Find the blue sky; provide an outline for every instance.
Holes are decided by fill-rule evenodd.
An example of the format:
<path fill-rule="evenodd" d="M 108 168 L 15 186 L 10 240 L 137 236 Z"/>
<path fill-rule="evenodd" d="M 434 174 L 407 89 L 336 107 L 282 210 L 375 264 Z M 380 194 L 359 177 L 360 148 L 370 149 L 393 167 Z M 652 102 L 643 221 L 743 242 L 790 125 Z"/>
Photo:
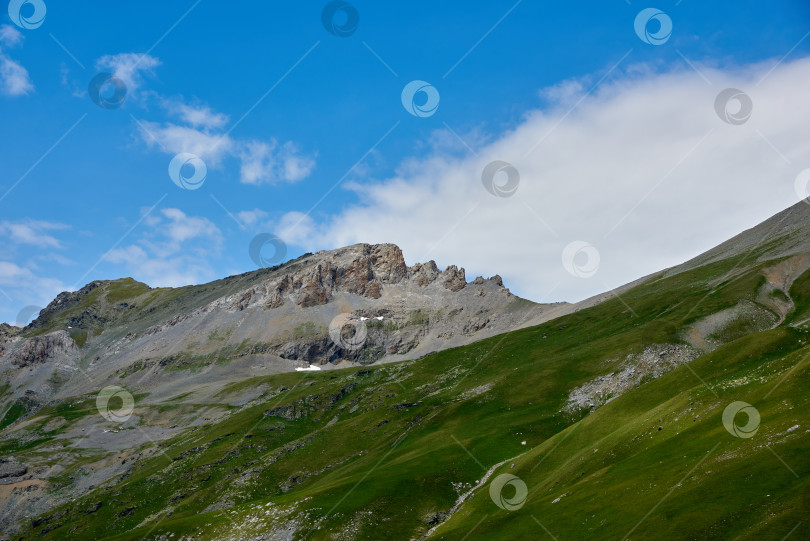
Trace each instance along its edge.
<path fill-rule="evenodd" d="M 810 7 L 802 1 L 748 2 L 517 2 L 350 2 L 360 19 L 356 31 L 345 37 L 330 34 L 321 22 L 325 2 L 242 2 L 237 9 L 213 1 L 107 3 L 42 1 L 48 10 L 40 27 L 22 28 L 5 13 L 0 21 L 0 321 L 14 322 L 24 305 L 44 306 L 59 291 L 77 288 L 92 280 L 131 276 L 155 286 L 198 283 L 257 268 L 248 251 L 252 239 L 263 232 L 280 236 L 287 245 L 286 257 L 360 241 L 400 243 L 409 264 L 426 259 L 467 267 L 469 277 L 500 273 L 515 292 L 536 300 L 577 300 L 686 259 L 796 201 L 794 179 L 810 159 L 790 142 L 804 112 L 799 101 L 810 43 Z M 748 85 L 756 114 L 746 126 L 729 126 L 714 115 L 713 97 L 731 85 Z M 520 170 L 522 184 L 511 198 L 495 198 L 482 189 L 479 166 L 500 157 Z M 201 188 L 190 191 L 174 185 L 167 170 L 173 157 L 182 152 L 200 155 L 208 171 Z M 431 83 L 441 97 L 435 114 L 417 118 L 402 107 L 401 91 L 413 79 Z M 633 30 L 636 14 L 652 5 L 672 20 L 672 35 L 661 45 L 646 44 Z M 98 107 L 87 94 L 90 80 L 107 71 L 127 85 L 126 100 L 116 109 Z M 575 240 L 598 247 L 598 276 L 576 276 L 560 257 Z M 639 162 L 599 148 L 613 139 L 612 125 L 624 148 L 645 148 Z M 625 184 L 606 173 L 621 167 L 640 173 Z M 732 169 L 723 152 L 761 160 Z M 509 156 L 517 141 L 529 140 L 538 133 L 528 151 Z M 687 183 L 700 173 L 711 177 L 698 188 Z M 692 125 L 681 126 L 696 110 L 707 113 Z M 669 112 L 668 124 L 654 125 L 657 114 Z M 23 5 L 23 17 L 32 16 L 34 4 Z M 689 218 L 661 223 L 661 215 Z M 542 168 L 560 158 L 553 172 Z M 648 167 L 662 175 L 644 175 Z"/>

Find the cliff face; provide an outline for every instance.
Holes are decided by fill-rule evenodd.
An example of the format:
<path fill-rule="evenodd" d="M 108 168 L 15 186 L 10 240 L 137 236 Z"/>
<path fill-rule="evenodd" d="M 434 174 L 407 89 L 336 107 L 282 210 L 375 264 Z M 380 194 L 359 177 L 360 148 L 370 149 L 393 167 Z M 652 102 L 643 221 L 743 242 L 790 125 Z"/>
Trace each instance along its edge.
<path fill-rule="evenodd" d="M 395 244 L 374 245 L 360 244 L 341 249 L 315 254 L 303 269 L 285 274 L 280 278 L 262 283 L 224 299 L 216 304 L 215 308 L 229 310 L 242 310 L 258 306 L 268 309 L 279 308 L 287 302 L 305 308 L 327 304 L 337 293 L 342 292 L 370 299 L 381 299 L 385 287 L 403 283 L 405 287 L 412 285 L 425 288 L 436 282 L 449 291 L 458 292 L 466 286 L 465 271 L 452 265 L 440 273 L 434 261 L 409 267 L 405 263 L 402 252 Z"/>
<path fill-rule="evenodd" d="M 21 346 L 12 351 L 10 357 L 12 365 L 22 368 L 44 364 L 49 362 L 78 356 L 79 349 L 73 339 L 64 331 L 43 335 L 23 340 Z"/>

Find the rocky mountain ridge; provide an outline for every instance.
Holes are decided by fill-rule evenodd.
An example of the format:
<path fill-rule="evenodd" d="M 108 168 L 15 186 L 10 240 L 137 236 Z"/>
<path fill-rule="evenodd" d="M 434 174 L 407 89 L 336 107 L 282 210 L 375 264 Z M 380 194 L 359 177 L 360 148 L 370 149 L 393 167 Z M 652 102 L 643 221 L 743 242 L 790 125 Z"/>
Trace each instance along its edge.
<path fill-rule="evenodd" d="M 150 391 L 156 398 L 192 393 L 212 395 L 220 387 L 247 377 L 307 368 L 325 369 L 411 358 L 510 330 L 554 305 L 538 305 L 514 296 L 498 276 L 466 282 L 465 270 L 452 265 L 441 271 L 433 260 L 408 266 L 400 249 L 392 244 L 359 244 L 339 249 L 308 254 L 277 267 L 255 271 L 200 286 L 154 289 L 130 279 L 92 282 L 77 291 L 60 293 L 25 330 L 11 327 L 0 337 L 0 370 L 16 390 L 24 388 L 41 403 L 113 382 Z"/>

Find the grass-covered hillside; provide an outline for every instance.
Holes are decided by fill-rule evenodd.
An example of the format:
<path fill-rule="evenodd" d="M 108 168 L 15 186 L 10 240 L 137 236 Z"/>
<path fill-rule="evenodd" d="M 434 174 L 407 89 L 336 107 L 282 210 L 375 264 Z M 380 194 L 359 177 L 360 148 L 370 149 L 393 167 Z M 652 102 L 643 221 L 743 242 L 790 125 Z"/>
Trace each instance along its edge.
<path fill-rule="evenodd" d="M 761 260 L 774 247 L 768 243 L 679 272 L 664 273 L 608 301 L 549 322 L 410 361 L 333 371 L 290 373 L 248 379 L 231 385 L 213 401 L 193 406 L 179 399 L 155 405 L 137 394 L 133 419 L 105 425 L 121 443 L 117 451 L 102 453 L 67 433 L 99 421 L 95 393 L 79 396 L 3 426 L 0 453 L 57 470 L 44 489 L 62 504 L 28 520 L 18 539 L 420 539 L 474 540 L 509 539 L 802 539 L 810 536 L 810 473 L 809 359 L 810 271 L 792 256 Z M 761 422 L 753 437 L 735 437 L 723 424 L 724 409 L 739 400 L 758 410 Z M 197 425 L 161 440 L 172 424 L 199 416 Z M 154 437 L 131 448 L 128 438 L 141 431 Z M 733 419 L 739 427 L 748 424 L 745 412 Z M 79 498 L 70 495 L 78 484 L 86 489 Z M 493 482 L 511 481 L 493 492 Z"/>

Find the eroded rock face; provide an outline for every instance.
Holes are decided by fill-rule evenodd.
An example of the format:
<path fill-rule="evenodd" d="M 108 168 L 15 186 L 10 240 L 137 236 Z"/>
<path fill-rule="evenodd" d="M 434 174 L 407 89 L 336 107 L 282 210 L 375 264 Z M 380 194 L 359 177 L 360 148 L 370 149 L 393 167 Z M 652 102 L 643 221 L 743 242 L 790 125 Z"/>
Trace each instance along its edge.
<path fill-rule="evenodd" d="M 388 283 L 397 283 L 409 277 L 409 270 L 404 260 L 402 252 L 396 245 L 391 244 L 371 245 L 369 258 L 375 274 L 381 282 Z"/>
<path fill-rule="evenodd" d="M 32 365 L 43 364 L 53 359 L 61 359 L 78 353 L 78 347 L 71 337 L 64 331 L 57 332 L 48 334 L 27 339 L 22 343 L 21 347 L 12 353 L 11 360 L 12 364 L 18 367 L 26 367 Z"/>
<path fill-rule="evenodd" d="M 422 287 L 425 287 L 437 279 L 440 273 L 435 262 L 432 260 L 424 264 L 417 263 L 412 267 L 410 269 L 410 275 L 412 280 L 418 285 Z"/>
<path fill-rule="evenodd" d="M 468 321 L 463 328 L 463 334 L 472 334 L 476 332 L 485 327 L 491 321 L 487 318 L 483 318 L 477 317 Z"/>
<path fill-rule="evenodd" d="M 303 307 L 308 307 L 326 304 L 333 289 L 335 284 L 335 269 L 328 262 L 325 264 L 320 264 L 311 268 L 302 275 L 293 277 L 293 289 L 297 294 L 296 304 Z"/>
<path fill-rule="evenodd" d="M 379 298 L 379 288 L 375 288 L 376 296 L 368 294 L 367 289 L 369 285 L 376 278 L 370 257 L 364 255 L 352 261 L 348 268 L 338 270 L 338 276 L 337 285 L 342 286 L 347 292 L 371 298 Z"/>
<path fill-rule="evenodd" d="M 450 265 L 441 274 L 443 278 L 443 284 L 445 288 L 455 292 L 459 291 L 466 286 L 465 270 L 463 268 L 459 269 L 454 265 Z"/>
<path fill-rule="evenodd" d="M 338 290 L 370 299 L 380 299 L 386 286 L 408 281 L 421 287 L 426 287 L 439 280 L 443 287 L 456 293 L 467 285 L 464 269 L 452 265 L 440 272 L 435 262 L 417 263 L 411 267 L 406 266 L 401 250 L 394 244 L 367 245 L 359 244 L 341 249 L 315 254 L 308 259 L 305 266 L 273 280 L 258 285 L 214 303 L 209 310 L 224 308 L 231 311 L 240 311 L 260 304 L 266 309 L 278 308 L 289 302 L 301 307 L 312 307 L 327 304 Z M 496 280 L 502 286 L 499 276 L 489 280 Z"/>

